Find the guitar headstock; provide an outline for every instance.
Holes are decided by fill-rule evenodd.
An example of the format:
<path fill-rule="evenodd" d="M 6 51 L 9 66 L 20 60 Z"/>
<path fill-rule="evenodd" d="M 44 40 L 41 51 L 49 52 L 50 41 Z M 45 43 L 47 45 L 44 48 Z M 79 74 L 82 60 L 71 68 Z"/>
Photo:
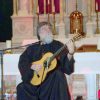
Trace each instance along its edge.
<path fill-rule="evenodd" d="M 78 33 L 74 34 L 74 35 L 72 39 L 72 41 L 76 41 L 80 39 L 85 37 L 85 33 Z"/>

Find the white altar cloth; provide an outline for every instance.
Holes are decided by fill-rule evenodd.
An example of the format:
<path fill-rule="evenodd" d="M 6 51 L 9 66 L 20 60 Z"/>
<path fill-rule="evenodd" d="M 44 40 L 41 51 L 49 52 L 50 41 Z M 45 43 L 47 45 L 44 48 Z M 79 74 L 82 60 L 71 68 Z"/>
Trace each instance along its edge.
<path fill-rule="evenodd" d="M 78 74 L 100 74 L 100 53 L 98 52 L 84 52 L 80 53 L 76 53 L 74 54 L 75 64 L 75 72 L 73 73 Z"/>
<path fill-rule="evenodd" d="M 87 100 L 96 100 L 96 74 L 100 74 L 100 53 L 98 52 L 85 52 L 83 53 L 75 53 L 74 56 L 75 61 L 74 72 L 73 74 L 85 74 L 85 75 L 87 82 Z M 20 54 L 4 54 L 3 59 L 4 62 L 3 63 L 4 75 L 20 75 L 18 68 L 18 63 Z M 1 69 L 0 70 L 0 76 L 1 74 Z M 1 83 L 0 81 L 0 85 L 1 87 Z M 91 82 L 92 84 L 89 83 Z M 1 80 L 1 76 L 0 78 Z M 1 68 L 1 65 L 0 67 Z"/>
<path fill-rule="evenodd" d="M 100 74 L 100 53 L 98 52 L 83 52 L 85 53 L 81 52 L 83 53 L 76 53 L 74 54 L 75 64 L 74 74 Z M 4 75 L 15 75 L 19 74 L 18 75 L 20 74 L 18 68 L 18 63 L 20 54 L 4 54 L 3 59 L 4 63 L 3 61 L 4 73 Z M 0 70 L 0 75 L 1 73 L 1 68 Z"/>

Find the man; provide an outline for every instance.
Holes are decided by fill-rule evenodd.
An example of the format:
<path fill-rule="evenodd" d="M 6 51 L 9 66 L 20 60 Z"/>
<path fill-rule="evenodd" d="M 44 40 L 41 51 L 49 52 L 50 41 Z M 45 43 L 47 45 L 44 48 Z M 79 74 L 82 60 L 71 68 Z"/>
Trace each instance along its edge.
<path fill-rule="evenodd" d="M 17 100 L 71 100 L 69 92 L 66 78 L 64 74 L 65 73 L 69 75 L 72 73 L 74 68 L 73 69 L 74 63 L 73 57 L 74 51 L 74 45 L 73 41 L 68 41 L 70 42 L 66 44 L 64 50 L 59 53 L 55 57 L 57 63 L 55 68 L 49 72 L 47 74 L 45 78 L 41 83 L 37 85 L 33 83 L 32 85 L 31 81 L 34 76 L 35 78 L 35 73 L 39 78 L 38 72 L 42 69 L 40 68 L 44 67 L 44 66 L 36 64 L 36 62 L 34 65 L 34 62 L 39 61 L 41 60 L 43 56 L 49 52 L 50 52 L 53 54 L 54 54 L 63 47 L 63 44 L 61 42 L 54 40 L 53 39 L 52 30 L 51 25 L 46 22 L 40 22 L 37 28 L 37 36 L 39 40 L 40 41 L 28 47 L 20 57 L 19 62 L 19 68 L 22 78 L 23 82 L 18 85 L 17 88 Z M 47 69 L 46 67 L 45 70 L 48 70 L 49 67 L 49 65 Z M 48 61 L 47 59 L 44 60 Z M 42 76 L 44 74 L 43 72 Z M 43 79 L 42 77 L 41 81 Z M 35 81 L 37 81 L 36 79 Z M 52 61 L 51 62 L 52 64 Z"/>

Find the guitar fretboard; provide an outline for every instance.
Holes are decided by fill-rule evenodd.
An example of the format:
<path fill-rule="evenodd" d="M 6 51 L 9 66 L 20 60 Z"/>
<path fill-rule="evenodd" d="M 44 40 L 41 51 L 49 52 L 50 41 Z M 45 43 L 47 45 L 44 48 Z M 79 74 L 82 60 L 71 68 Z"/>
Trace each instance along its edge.
<path fill-rule="evenodd" d="M 83 37 L 81 34 L 78 34 L 76 35 L 72 38 L 59 49 L 60 50 L 56 50 L 58 51 L 54 53 L 52 57 L 50 57 L 50 62 L 56 57 L 66 48 L 67 48 L 66 44 L 70 42 L 69 41 L 73 41 L 74 42 L 79 39 Z"/>

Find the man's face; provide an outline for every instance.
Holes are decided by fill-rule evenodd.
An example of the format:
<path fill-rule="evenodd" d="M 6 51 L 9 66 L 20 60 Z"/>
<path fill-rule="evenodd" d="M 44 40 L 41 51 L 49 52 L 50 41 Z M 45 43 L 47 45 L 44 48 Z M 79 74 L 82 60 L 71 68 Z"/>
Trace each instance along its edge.
<path fill-rule="evenodd" d="M 43 42 L 47 43 L 48 44 L 52 42 L 53 38 L 52 32 L 50 28 L 50 26 L 46 25 L 45 25 L 41 27 L 39 31 L 40 40 Z"/>

